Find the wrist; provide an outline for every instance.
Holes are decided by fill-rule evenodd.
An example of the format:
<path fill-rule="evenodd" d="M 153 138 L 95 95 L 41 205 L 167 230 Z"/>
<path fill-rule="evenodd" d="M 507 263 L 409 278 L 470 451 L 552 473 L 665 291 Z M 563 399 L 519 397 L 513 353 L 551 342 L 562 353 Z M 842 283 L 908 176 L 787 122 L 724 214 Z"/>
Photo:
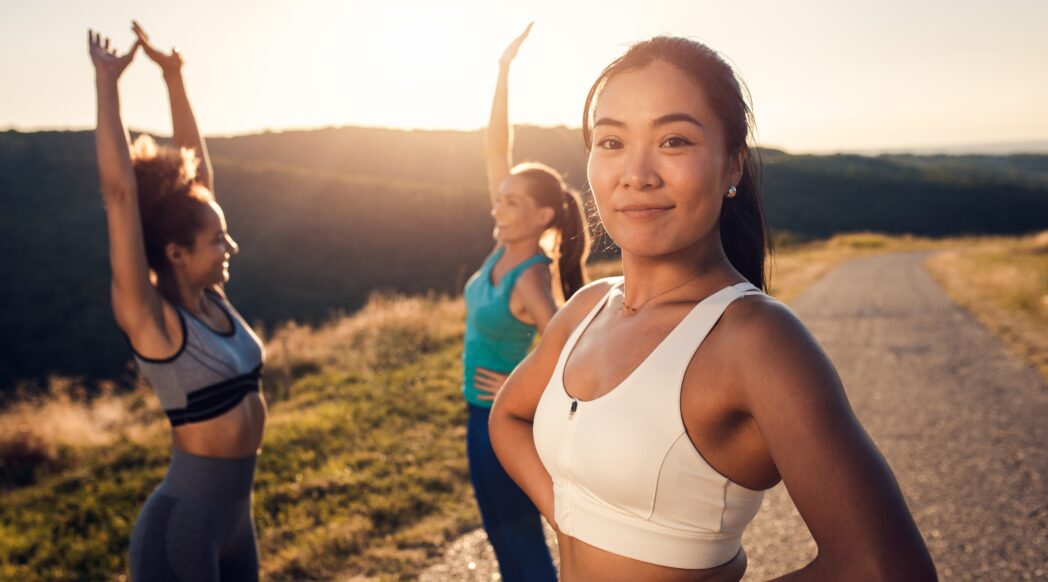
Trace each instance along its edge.
<path fill-rule="evenodd" d="M 163 76 L 166 83 L 171 84 L 181 84 L 183 80 L 181 73 L 181 67 L 171 69 L 163 69 Z"/>
<path fill-rule="evenodd" d="M 119 78 L 119 74 L 115 74 L 111 72 L 103 70 L 96 70 L 95 82 L 97 87 L 108 87 L 115 86 Z"/>

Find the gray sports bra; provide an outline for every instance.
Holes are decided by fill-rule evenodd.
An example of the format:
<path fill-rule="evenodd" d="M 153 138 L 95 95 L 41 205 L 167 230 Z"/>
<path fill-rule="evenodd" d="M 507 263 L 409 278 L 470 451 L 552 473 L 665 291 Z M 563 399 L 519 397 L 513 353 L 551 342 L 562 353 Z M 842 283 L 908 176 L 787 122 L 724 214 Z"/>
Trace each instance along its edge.
<path fill-rule="evenodd" d="M 164 410 L 173 426 L 202 421 L 217 417 L 234 407 L 250 392 L 258 392 L 261 387 L 261 373 L 264 361 L 264 349 L 260 340 L 232 306 L 214 292 L 208 290 L 207 295 L 215 302 L 231 322 L 231 332 L 220 333 L 210 328 L 194 315 L 176 305 L 183 332 L 182 345 L 174 355 L 165 359 L 154 359 L 145 357 L 132 350 L 136 362 L 158 397 Z"/>

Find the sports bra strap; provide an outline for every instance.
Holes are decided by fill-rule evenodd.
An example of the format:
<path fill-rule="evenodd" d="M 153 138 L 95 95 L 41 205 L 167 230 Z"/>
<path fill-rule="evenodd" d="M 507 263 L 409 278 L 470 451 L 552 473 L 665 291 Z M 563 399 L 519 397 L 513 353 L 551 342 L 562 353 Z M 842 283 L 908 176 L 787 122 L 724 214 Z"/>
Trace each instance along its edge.
<path fill-rule="evenodd" d="M 667 375 L 666 382 L 661 386 L 678 394 L 688 367 L 695 353 L 726 310 L 736 300 L 745 296 L 761 294 L 760 290 L 748 282 L 744 282 L 724 288 L 709 296 L 695 306 L 652 353 L 644 364 Z M 672 402 L 678 402 L 678 398 L 673 398 Z"/>
<path fill-rule="evenodd" d="M 532 256 L 526 259 L 514 267 L 503 276 L 502 280 L 514 281 L 527 269 L 531 266 L 540 262 L 544 262 L 548 263 L 552 261 L 545 255 L 540 253 Z"/>
<path fill-rule="evenodd" d="M 558 378 L 562 377 L 562 370 L 568 357 L 572 351 L 579 338 L 588 327 L 599 311 L 608 303 L 613 292 L 621 286 L 624 280 L 622 277 L 618 277 L 612 284 L 602 298 L 596 302 L 587 315 L 580 321 L 566 341 L 561 350 L 554 377 Z"/>

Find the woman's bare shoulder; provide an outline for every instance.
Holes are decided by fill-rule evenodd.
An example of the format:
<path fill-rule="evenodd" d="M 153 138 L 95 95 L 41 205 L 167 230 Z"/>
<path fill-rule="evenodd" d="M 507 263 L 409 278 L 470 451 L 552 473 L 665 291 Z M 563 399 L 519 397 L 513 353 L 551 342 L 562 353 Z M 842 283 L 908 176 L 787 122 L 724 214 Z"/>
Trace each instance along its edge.
<path fill-rule="evenodd" d="M 570 334 L 582 321 L 586 316 L 609 291 L 613 287 L 621 281 L 621 277 L 609 277 L 590 282 L 580 289 L 558 310 L 547 329 L 546 334 L 559 332 L 565 336 Z"/>
<path fill-rule="evenodd" d="M 756 386 L 761 391 L 784 386 L 809 387 L 820 385 L 832 391 L 839 389 L 839 380 L 831 362 L 811 332 L 788 306 L 766 295 L 753 295 L 736 300 L 725 312 L 722 319 L 720 343 L 734 368 L 749 380 L 745 385 Z"/>

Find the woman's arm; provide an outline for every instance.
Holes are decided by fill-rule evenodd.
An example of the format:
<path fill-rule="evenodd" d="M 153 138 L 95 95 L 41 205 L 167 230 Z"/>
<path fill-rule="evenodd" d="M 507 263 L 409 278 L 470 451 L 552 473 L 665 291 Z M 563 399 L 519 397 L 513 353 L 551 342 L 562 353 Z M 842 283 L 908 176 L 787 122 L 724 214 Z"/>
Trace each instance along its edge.
<path fill-rule="evenodd" d="M 509 173 L 512 166 L 512 134 L 508 119 L 508 82 L 509 68 L 521 45 L 529 34 L 533 22 L 506 48 L 499 62 L 499 72 L 486 137 L 486 165 L 490 197 L 494 206 L 500 183 Z"/>
<path fill-rule="evenodd" d="M 519 277 L 511 296 L 511 301 L 517 299 L 527 316 L 527 321 L 531 323 L 536 327 L 539 334 L 545 333 L 546 328 L 557 310 L 556 303 L 552 295 L 551 276 L 548 265 L 543 264 L 537 264 L 530 267 Z"/>
<path fill-rule="evenodd" d="M 183 60 L 179 51 L 175 47 L 166 55 L 153 46 L 144 30 L 139 23 L 133 21 L 133 29 L 146 53 L 161 69 L 168 89 L 172 118 L 174 144 L 180 148 L 190 148 L 195 150 L 200 162 L 197 172 L 197 180 L 214 194 L 211 163 L 204 139 L 201 134 L 189 101 L 181 72 Z"/>
<path fill-rule="evenodd" d="M 543 516 L 555 527 L 552 479 L 539 458 L 534 442 L 532 428 L 535 411 L 544 390 L 549 382 L 566 341 L 578 324 L 607 291 L 609 283 L 599 280 L 577 292 L 567 304 L 552 317 L 536 349 L 519 364 L 506 381 L 495 399 L 489 422 L 491 443 L 500 462 L 507 472 L 529 497 Z"/>
<path fill-rule="evenodd" d="M 556 304 L 552 296 L 549 268 L 544 264 L 537 264 L 528 268 L 517 281 L 511 297 L 510 308 L 515 311 L 514 302 L 519 301 L 527 317 L 523 321 L 534 324 L 540 335 L 545 333 L 546 328 L 556 312 Z M 474 378 L 474 385 L 482 393 L 477 396 L 482 400 L 494 400 L 509 376 L 482 368 L 478 368 Z"/>
<path fill-rule="evenodd" d="M 741 335 L 732 338 L 732 345 L 738 346 L 735 385 L 739 387 L 744 406 L 752 416 L 789 493 L 819 547 L 816 559 L 801 570 L 783 576 L 784 580 L 832 579 L 851 580 L 935 580 L 935 568 L 891 470 L 853 413 L 833 365 L 801 323 L 786 307 L 772 301 L 749 301 L 731 327 Z"/>
<path fill-rule="evenodd" d="M 163 331 L 163 307 L 159 294 L 150 281 L 137 199 L 137 188 L 131 162 L 128 135 L 121 118 L 118 85 L 119 78 L 131 61 L 138 47 L 137 43 L 124 55 L 117 55 L 109 40 L 89 30 L 89 52 L 96 74 L 97 108 L 96 151 L 102 192 L 106 210 L 112 275 L 111 294 L 116 321 L 138 350 L 144 348 L 151 353 L 163 353 L 170 343 Z"/>

